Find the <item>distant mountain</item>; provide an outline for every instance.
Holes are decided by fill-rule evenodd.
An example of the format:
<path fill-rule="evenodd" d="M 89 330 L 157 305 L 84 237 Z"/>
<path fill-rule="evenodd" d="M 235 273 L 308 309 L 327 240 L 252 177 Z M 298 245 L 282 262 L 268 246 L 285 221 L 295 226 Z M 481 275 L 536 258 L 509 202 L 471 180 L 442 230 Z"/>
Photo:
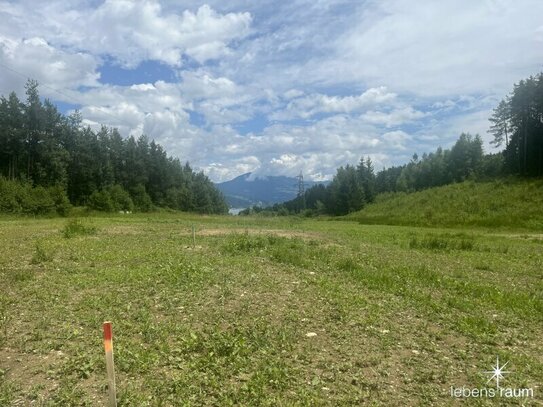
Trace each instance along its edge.
<path fill-rule="evenodd" d="M 279 176 L 254 176 L 250 173 L 246 173 L 226 182 L 215 184 L 218 189 L 222 191 L 226 198 L 228 204 L 233 208 L 244 208 L 256 205 L 268 206 L 290 200 L 296 197 L 298 192 L 298 179 L 293 177 Z M 318 182 L 304 181 L 304 185 L 307 190 Z"/>

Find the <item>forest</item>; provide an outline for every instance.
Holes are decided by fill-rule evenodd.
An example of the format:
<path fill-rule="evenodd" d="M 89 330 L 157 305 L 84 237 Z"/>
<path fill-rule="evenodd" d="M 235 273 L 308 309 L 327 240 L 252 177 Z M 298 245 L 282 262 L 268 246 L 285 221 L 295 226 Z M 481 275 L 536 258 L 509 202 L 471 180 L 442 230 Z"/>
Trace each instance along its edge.
<path fill-rule="evenodd" d="M 15 93 L 0 98 L 0 212 L 33 214 L 55 212 L 64 215 L 73 204 L 101 211 L 146 211 L 162 208 L 202 213 L 226 213 L 228 208 L 223 196 L 203 172 L 195 172 L 190 165 L 168 155 L 162 146 L 144 136 L 123 138 L 117 129 L 103 126 L 97 131 L 83 125 L 81 114 L 62 115 L 51 101 L 40 99 L 37 81 L 29 80 L 26 85 L 26 101 L 21 101 Z M 484 154 L 481 136 L 463 133 L 450 149 L 437 148 L 434 152 L 414 155 L 409 163 L 382 169 L 376 173 L 370 157 L 362 157 L 357 165 L 340 166 L 329 185 L 316 185 L 290 201 L 267 208 L 252 207 L 242 211 L 242 215 L 262 212 L 285 215 L 292 213 L 343 215 L 360 210 L 367 203 L 373 202 L 377 194 L 387 192 L 411 192 L 468 180 L 488 180 L 510 175 L 531 177 L 543 175 L 543 72 L 514 84 L 513 91 L 498 104 L 489 120 L 494 145 L 503 149 L 500 153 Z"/>
<path fill-rule="evenodd" d="M 420 157 L 415 153 L 410 162 L 406 164 L 382 169 L 376 173 L 370 158 L 361 158 L 357 166 L 347 165 L 338 169 L 330 184 L 314 186 L 290 201 L 267 208 L 253 207 L 241 212 L 242 215 L 257 213 L 286 215 L 291 213 L 343 215 L 362 209 L 366 203 L 373 202 L 377 194 L 387 192 L 412 192 L 434 187 L 470 180 L 483 181 L 511 175 L 526 177 L 543 176 L 543 72 L 514 85 L 512 92 L 500 102 L 489 119 L 491 125 L 489 131 L 493 136 L 492 144 L 496 146 L 504 146 L 504 150 L 494 154 L 484 154 L 482 138 L 478 135 L 461 134 L 451 149 L 438 148 L 429 154 L 425 153 Z"/>
<path fill-rule="evenodd" d="M 180 160 L 167 155 L 163 147 L 144 136 L 123 138 L 117 129 L 102 126 L 98 132 L 82 125 L 82 117 L 78 112 L 68 115 L 62 115 L 50 100 L 41 101 L 36 80 L 29 80 L 26 85 L 26 101 L 22 102 L 14 92 L 0 99 L 0 212 L 37 214 L 55 212 L 66 215 L 71 205 L 83 206 L 102 211 L 149 211 L 158 207 L 200 213 L 226 213 L 228 208 L 222 195 L 203 172 L 195 172 L 188 163 L 182 164 Z"/>

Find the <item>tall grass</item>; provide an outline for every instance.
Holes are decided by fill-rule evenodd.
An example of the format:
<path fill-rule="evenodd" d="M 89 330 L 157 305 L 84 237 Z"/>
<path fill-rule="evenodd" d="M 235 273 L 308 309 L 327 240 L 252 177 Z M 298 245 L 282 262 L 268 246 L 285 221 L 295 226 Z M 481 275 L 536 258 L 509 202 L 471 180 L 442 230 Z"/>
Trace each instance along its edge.
<path fill-rule="evenodd" d="M 96 227 L 87 225 L 80 219 L 70 219 L 67 223 L 63 229 L 62 233 L 65 238 L 71 238 L 77 236 L 94 235 L 97 231 Z"/>
<path fill-rule="evenodd" d="M 511 178 L 490 182 L 478 183 L 471 181 L 439 187 L 412 193 L 388 193 L 379 195 L 374 203 L 367 206 L 362 210 L 347 217 L 366 224 L 406 225 L 438 227 L 458 227 L 469 226 L 518 228 L 536 230 L 543 230 L 543 179 L 529 180 Z"/>

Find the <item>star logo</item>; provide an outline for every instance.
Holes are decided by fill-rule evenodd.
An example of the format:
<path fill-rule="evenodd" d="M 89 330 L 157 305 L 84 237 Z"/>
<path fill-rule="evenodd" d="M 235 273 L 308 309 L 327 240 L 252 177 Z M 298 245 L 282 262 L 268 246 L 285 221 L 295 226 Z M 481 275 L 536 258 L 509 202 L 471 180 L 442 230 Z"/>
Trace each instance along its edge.
<path fill-rule="evenodd" d="M 493 370 L 488 371 L 484 371 L 483 373 L 492 375 L 490 378 L 487 382 L 487 385 L 491 380 L 496 380 L 496 387 L 500 389 L 500 380 L 504 378 L 504 374 L 508 374 L 513 372 L 503 370 L 507 365 L 510 362 L 507 362 L 501 366 L 500 367 L 499 357 L 497 356 L 496 360 L 496 364 L 493 368 Z"/>

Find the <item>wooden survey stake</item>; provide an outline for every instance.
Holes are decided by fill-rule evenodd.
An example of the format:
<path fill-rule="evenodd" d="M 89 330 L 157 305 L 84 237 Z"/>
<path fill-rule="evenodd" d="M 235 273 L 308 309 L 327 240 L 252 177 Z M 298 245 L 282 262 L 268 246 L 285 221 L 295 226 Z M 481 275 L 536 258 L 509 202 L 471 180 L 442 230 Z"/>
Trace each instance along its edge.
<path fill-rule="evenodd" d="M 112 334 L 112 323 L 108 321 L 103 323 L 104 340 L 104 344 L 106 360 L 106 364 L 108 380 L 109 400 L 109 407 L 117 407 L 116 398 L 115 378 L 114 367 L 113 349 Z"/>

